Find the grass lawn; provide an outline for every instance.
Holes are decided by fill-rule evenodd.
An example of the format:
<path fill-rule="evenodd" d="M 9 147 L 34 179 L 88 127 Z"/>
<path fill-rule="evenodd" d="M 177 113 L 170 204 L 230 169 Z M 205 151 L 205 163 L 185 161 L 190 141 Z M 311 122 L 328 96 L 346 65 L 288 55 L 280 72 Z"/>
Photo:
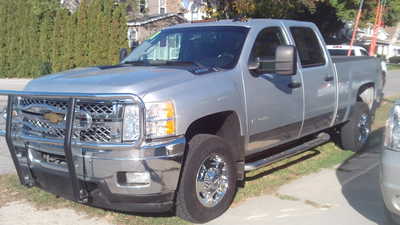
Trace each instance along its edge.
<path fill-rule="evenodd" d="M 387 67 L 388 65 L 388 70 L 400 70 L 400 64 L 388 64 Z"/>
<path fill-rule="evenodd" d="M 324 168 L 332 168 L 336 165 L 340 164 L 353 155 L 353 153 L 348 151 L 344 151 L 340 149 L 332 143 L 331 142 L 291 158 L 275 163 L 271 165 L 246 174 L 246 183 L 244 188 L 239 189 L 232 207 L 236 206 L 250 198 L 259 196 L 263 194 L 274 194 L 283 199 L 290 198 L 290 196 L 280 196 L 276 194 L 276 190 L 282 185 L 300 177 L 317 172 Z M 39 209 L 50 209 L 66 207 L 72 208 L 80 212 L 86 213 L 90 216 L 106 218 L 112 223 L 120 225 L 142 225 L 147 224 L 151 225 L 155 224 L 170 225 L 175 225 L 186 224 L 188 223 L 172 215 L 135 215 L 112 212 L 82 205 L 56 197 L 37 188 L 28 189 L 19 185 L 16 175 L 4 175 L 0 177 L 0 207 L 8 202 L 24 199 L 30 202 Z M 382 139 L 382 127 L 384 126 L 387 115 L 394 98 L 384 100 L 381 106 L 377 111 L 373 127 L 375 132 L 370 139 L 370 143 L 375 142 L 380 142 Z"/>

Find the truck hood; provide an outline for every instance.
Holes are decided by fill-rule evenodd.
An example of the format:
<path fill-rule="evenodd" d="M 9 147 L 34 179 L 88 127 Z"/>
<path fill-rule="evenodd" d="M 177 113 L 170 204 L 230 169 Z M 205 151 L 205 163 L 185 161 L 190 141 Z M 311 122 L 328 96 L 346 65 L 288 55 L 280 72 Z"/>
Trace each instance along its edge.
<path fill-rule="evenodd" d="M 146 93 L 167 87 L 171 87 L 175 85 L 195 78 L 196 76 L 188 71 L 180 68 L 160 67 L 148 67 L 126 66 L 122 65 L 119 66 L 80 68 L 42 77 L 29 82 L 25 88 L 26 91 L 61 92 L 90 93 L 132 93 L 143 97 Z"/>

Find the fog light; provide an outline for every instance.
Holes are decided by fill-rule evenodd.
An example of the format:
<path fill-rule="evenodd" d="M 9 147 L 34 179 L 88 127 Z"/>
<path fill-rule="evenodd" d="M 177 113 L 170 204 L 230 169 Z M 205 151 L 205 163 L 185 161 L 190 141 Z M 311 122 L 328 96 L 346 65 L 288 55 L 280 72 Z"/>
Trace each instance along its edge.
<path fill-rule="evenodd" d="M 150 185 L 150 174 L 147 172 L 127 172 L 125 173 L 126 183 L 128 185 L 143 186 Z"/>

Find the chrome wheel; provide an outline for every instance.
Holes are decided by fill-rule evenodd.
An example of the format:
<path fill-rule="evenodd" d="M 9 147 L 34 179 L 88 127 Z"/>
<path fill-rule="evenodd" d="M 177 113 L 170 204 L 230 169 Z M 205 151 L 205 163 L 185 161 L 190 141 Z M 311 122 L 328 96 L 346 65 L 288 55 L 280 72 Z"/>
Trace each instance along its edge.
<path fill-rule="evenodd" d="M 208 207 L 213 207 L 220 203 L 224 197 L 228 189 L 229 185 L 229 173 L 227 164 L 222 157 L 216 154 L 213 154 L 204 160 L 201 165 L 197 173 L 196 182 L 196 194 L 198 199 L 203 206 Z"/>
<path fill-rule="evenodd" d="M 360 136 L 359 134 L 358 141 L 362 144 L 364 144 L 367 140 L 369 136 L 370 132 L 370 126 L 369 117 L 367 113 L 365 113 L 361 115 L 358 125 Z"/>

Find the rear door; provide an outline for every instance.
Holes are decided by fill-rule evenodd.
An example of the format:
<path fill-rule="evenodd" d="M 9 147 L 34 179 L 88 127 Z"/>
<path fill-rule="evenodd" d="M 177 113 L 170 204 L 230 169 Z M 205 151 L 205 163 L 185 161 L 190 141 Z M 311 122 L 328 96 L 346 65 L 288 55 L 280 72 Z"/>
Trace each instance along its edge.
<path fill-rule="evenodd" d="M 328 55 L 323 48 L 324 44 L 319 35 L 316 34 L 313 29 L 307 26 L 290 26 L 289 30 L 296 45 L 298 52 L 302 69 L 305 100 L 305 108 L 304 121 L 302 131 L 302 135 L 305 135 L 330 127 L 331 123 L 333 119 L 336 107 L 336 86 L 335 75 Z"/>

